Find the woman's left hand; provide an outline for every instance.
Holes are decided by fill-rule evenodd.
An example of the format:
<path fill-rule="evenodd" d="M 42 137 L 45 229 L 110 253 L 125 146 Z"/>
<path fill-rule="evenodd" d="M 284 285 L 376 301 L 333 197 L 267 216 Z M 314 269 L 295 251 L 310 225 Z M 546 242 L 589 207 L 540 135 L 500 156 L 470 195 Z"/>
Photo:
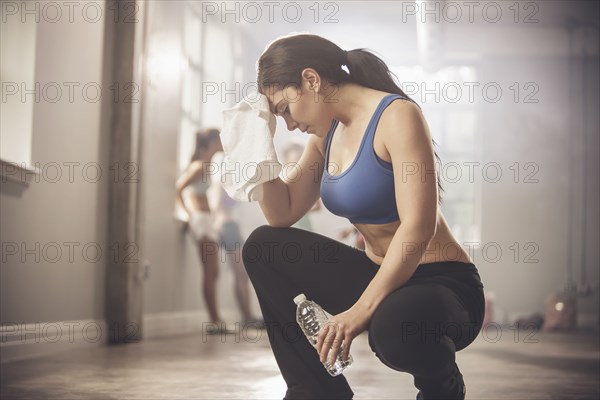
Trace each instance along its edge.
<path fill-rule="evenodd" d="M 355 305 L 346 311 L 331 317 L 320 331 L 318 337 L 316 348 L 320 356 L 320 361 L 324 364 L 330 351 L 329 360 L 330 364 L 334 364 L 340 350 L 341 345 L 343 344 L 344 350 L 342 354 L 342 360 L 347 361 L 352 340 L 361 333 L 367 329 L 371 316 L 363 309 L 361 309 Z"/>

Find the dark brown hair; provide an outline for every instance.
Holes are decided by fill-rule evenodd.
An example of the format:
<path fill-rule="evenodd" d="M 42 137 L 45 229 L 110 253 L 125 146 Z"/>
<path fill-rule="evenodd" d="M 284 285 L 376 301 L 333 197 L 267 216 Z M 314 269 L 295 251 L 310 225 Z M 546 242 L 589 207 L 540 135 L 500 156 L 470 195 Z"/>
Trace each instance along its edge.
<path fill-rule="evenodd" d="M 306 68 L 313 68 L 328 84 L 337 85 L 350 82 L 379 91 L 398 94 L 420 107 L 416 102 L 403 92 L 396 82 L 397 78 L 389 69 L 385 62 L 372 52 L 363 48 L 345 51 L 334 43 L 322 37 L 312 34 L 295 34 L 282 37 L 272 42 L 263 53 L 257 63 L 257 81 L 259 92 L 264 94 L 268 89 L 282 89 L 288 86 L 300 87 L 302 79 L 301 72 Z M 444 190 L 438 176 L 438 204 L 442 203 L 442 194 Z M 436 142 L 432 139 L 436 159 L 441 163 L 439 156 L 435 150 Z"/>
<path fill-rule="evenodd" d="M 203 154 L 209 147 L 211 143 L 215 140 L 220 140 L 220 130 L 213 128 L 209 128 L 200 130 L 196 133 L 195 150 L 190 160 L 190 163 L 197 160 L 200 160 Z"/>

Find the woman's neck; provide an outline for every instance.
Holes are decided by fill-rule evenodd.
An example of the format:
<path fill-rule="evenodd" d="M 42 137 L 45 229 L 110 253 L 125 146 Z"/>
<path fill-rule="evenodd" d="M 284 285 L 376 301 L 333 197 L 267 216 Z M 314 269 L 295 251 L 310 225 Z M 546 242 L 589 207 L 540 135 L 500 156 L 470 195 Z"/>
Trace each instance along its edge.
<path fill-rule="evenodd" d="M 331 104 L 333 117 L 347 127 L 352 127 L 353 122 L 363 120 L 369 111 L 368 106 L 373 95 L 377 95 L 379 91 L 369 88 L 364 87 L 354 83 L 347 83 L 338 87 L 338 89 L 326 97 L 333 100 L 326 100 Z"/>

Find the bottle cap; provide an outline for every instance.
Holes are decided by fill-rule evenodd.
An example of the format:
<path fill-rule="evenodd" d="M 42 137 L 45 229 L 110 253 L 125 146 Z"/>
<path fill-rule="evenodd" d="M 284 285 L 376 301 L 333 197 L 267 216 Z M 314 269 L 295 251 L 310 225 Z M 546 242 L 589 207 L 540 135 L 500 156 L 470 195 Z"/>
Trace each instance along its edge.
<path fill-rule="evenodd" d="M 303 294 L 298 294 L 293 300 L 297 305 L 301 303 L 302 301 L 306 300 L 306 296 Z"/>

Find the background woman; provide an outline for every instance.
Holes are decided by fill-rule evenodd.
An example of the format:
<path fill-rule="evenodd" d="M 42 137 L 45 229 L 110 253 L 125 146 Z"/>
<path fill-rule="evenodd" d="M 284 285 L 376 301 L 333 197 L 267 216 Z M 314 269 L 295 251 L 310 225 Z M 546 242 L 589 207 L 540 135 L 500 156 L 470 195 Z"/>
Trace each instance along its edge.
<path fill-rule="evenodd" d="M 188 214 L 188 226 L 194 239 L 198 245 L 198 251 L 204 271 L 204 277 L 202 290 L 212 324 L 208 326 L 208 333 L 214 333 L 227 332 L 224 322 L 219 314 L 216 302 L 216 286 L 218 275 L 219 260 L 218 235 L 215 229 L 213 216 L 210 209 L 207 193 L 212 181 L 207 166 L 216 152 L 223 151 L 218 129 L 207 129 L 196 133 L 196 140 L 195 149 L 188 166 L 176 183 L 177 199 L 178 204 Z"/>

